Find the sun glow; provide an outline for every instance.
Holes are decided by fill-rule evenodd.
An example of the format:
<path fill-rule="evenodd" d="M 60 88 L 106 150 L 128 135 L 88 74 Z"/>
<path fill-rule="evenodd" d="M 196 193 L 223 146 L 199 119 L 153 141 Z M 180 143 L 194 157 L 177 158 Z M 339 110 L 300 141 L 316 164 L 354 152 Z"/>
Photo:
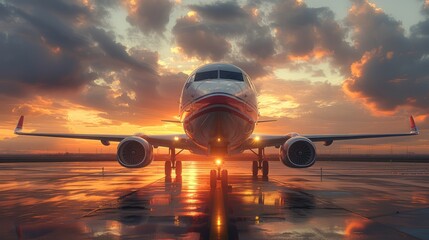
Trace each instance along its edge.
<path fill-rule="evenodd" d="M 288 114 L 288 110 L 298 108 L 300 105 L 296 102 L 295 102 L 294 98 L 290 96 L 286 96 L 280 97 L 270 94 L 261 94 L 258 98 L 260 105 L 259 104 L 260 109 L 259 109 L 261 116 L 278 117 L 282 117 L 286 116 L 291 117 L 290 111 Z"/>
<path fill-rule="evenodd" d="M 137 10 L 137 1 L 135 0 L 127 0 L 129 1 L 125 1 L 125 5 L 127 6 L 130 11 L 130 12 L 135 13 Z"/>
<path fill-rule="evenodd" d="M 67 118 L 71 124 L 76 125 L 96 125 L 109 124 L 112 122 L 111 121 L 101 117 L 99 116 L 104 113 L 103 112 L 95 111 L 96 110 L 78 109 L 70 109 L 67 114 Z"/>
<path fill-rule="evenodd" d="M 189 11 L 187 14 L 188 17 L 196 17 L 197 16 L 197 12 L 195 11 Z"/>

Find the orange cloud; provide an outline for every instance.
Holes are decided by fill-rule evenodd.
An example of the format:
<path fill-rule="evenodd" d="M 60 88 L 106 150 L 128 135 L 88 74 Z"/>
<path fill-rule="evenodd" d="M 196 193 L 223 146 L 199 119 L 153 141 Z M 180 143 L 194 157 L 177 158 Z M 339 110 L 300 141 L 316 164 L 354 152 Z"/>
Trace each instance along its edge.
<path fill-rule="evenodd" d="M 383 11 L 382 9 L 377 7 L 376 4 L 372 3 L 367 0 L 365 0 L 365 4 L 353 4 L 351 8 L 349 10 L 349 14 L 358 15 L 364 14 L 368 12 L 368 10 L 371 10 L 375 12 L 376 13 L 383 13 Z"/>
<path fill-rule="evenodd" d="M 353 86 L 355 81 L 355 79 L 351 78 L 347 78 L 344 82 L 342 86 L 342 89 L 344 93 L 353 99 L 363 101 L 365 107 L 375 116 L 391 116 L 395 114 L 396 113 L 396 109 L 391 111 L 385 110 L 380 110 L 377 105 L 377 104 L 370 101 L 369 97 L 365 96 L 363 93 L 356 91 L 352 91 Z"/>
<path fill-rule="evenodd" d="M 315 49 L 309 53 L 304 55 L 289 55 L 288 58 L 289 60 L 294 61 L 308 61 L 312 59 L 318 60 L 328 56 L 331 55 L 331 52 L 327 50 L 319 48 L 317 48 Z"/>
<path fill-rule="evenodd" d="M 359 61 L 352 63 L 351 68 L 351 73 L 354 78 L 358 78 L 362 77 L 363 68 L 367 62 L 373 58 L 374 56 L 380 50 L 375 49 L 374 50 L 365 52 Z"/>
<path fill-rule="evenodd" d="M 354 220 L 347 220 L 346 223 L 346 227 L 344 233 L 347 236 L 352 236 L 356 233 L 361 232 L 364 230 L 365 230 L 367 224 L 363 221 L 365 220 L 352 219 Z"/>
<path fill-rule="evenodd" d="M 361 58 L 361 59 L 353 63 L 350 68 L 351 72 L 351 76 L 344 81 L 342 85 L 342 89 L 347 95 L 353 99 L 359 99 L 363 101 L 365 107 L 370 110 L 373 115 L 378 116 L 390 116 L 396 114 L 396 109 L 392 110 L 380 110 L 376 103 L 371 101 L 371 99 L 360 91 L 355 91 L 354 87 L 359 79 L 363 77 L 364 68 L 368 62 L 381 53 L 382 48 L 378 48 L 370 51 L 365 52 Z M 388 59 L 393 57 L 393 52 L 389 52 L 385 55 Z"/>

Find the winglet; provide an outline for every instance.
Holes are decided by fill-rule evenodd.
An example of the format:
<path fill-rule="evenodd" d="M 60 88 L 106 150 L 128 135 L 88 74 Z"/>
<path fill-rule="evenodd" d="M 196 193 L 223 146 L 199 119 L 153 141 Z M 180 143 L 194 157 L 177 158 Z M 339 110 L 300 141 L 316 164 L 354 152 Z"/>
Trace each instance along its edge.
<path fill-rule="evenodd" d="M 24 118 L 24 116 L 21 116 L 19 119 L 19 120 L 15 129 L 14 132 L 17 133 L 21 132 L 23 128 Z"/>
<path fill-rule="evenodd" d="M 413 116 L 411 114 L 410 119 L 410 129 L 411 127 L 410 133 L 413 134 L 417 135 L 419 134 L 419 130 L 415 123 Z"/>

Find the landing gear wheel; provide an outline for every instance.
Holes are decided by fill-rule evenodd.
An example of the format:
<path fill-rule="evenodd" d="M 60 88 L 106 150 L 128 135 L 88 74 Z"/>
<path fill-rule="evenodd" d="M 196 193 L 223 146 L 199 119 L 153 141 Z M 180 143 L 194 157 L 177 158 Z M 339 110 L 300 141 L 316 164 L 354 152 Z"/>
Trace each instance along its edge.
<path fill-rule="evenodd" d="M 267 161 L 263 161 L 262 164 L 262 168 L 263 176 L 267 177 L 269 172 L 269 162 Z"/>
<path fill-rule="evenodd" d="M 217 176 L 216 170 L 211 170 L 210 173 L 210 185 L 211 189 L 215 189 L 216 188 Z"/>
<path fill-rule="evenodd" d="M 224 169 L 224 170 L 221 171 L 221 179 L 222 189 L 226 190 L 228 187 L 228 171 Z"/>
<path fill-rule="evenodd" d="M 165 161 L 165 176 L 170 177 L 171 175 L 172 169 L 171 162 L 169 161 Z"/>
<path fill-rule="evenodd" d="M 257 161 L 253 161 L 252 164 L 252 174 L 254 177 L 258 175 L 258 163 Z"/>
<path fill-rule="evenodd" d="M 182 162 L 180 161 L 176 161 L 175 171 L 176 175 L 177 176 L 181 176 L 182 174 Z"/>

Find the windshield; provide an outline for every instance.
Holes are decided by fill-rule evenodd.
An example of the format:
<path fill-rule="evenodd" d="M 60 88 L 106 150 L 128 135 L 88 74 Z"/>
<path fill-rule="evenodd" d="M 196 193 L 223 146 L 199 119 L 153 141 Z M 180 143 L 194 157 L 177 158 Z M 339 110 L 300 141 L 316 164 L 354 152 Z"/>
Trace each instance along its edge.
<path fill-rule="evenodd" d="M 214 71 L 197 72 L 193 81 L 201 81 L 211 79 L 219 79 L 217 78 L 223 79 L 239 81 L 244 81 L 244 78 L 242 73 L 240 72 L 235 72 L 222 70 L 218 71 L 216 70 L 212 70 Z"/>
<path fill-rule="evenodd" d="M 235 72 L 220 70 L 220 78 L 223 79 L 227 79 L 239 81 L 244 81 L 243 76 L 241 72 Z"/>
<path fill-rule="evenodd" d="M 217 79 L 218 77 L 218 71 L 216 70 L 212 71 L 202 72 L 199 72 L 195 74 L 195 78 L 194 81 L 200 81 L 210 79 Z"/>

